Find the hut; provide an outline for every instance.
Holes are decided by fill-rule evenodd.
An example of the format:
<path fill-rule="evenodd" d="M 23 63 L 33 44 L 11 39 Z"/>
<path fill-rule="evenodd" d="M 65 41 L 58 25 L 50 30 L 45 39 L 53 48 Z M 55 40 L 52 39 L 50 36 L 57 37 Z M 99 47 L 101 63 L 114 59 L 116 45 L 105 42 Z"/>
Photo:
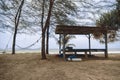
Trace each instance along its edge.
<path fill-rule="evenodd" d="M 64 36 L 63 43 L 63 48 L 62 46 L 63 53 L 63 57 L 66 61 L 66 52 L 76 52 L 74 53 L 79 52 L 85 52 L 85 55 L 87 59 L 87 53 L 88 51 L 91 55 L 91 52 L 94 52 L 103 51 L 105 55 L 105 58 L 108 58 L 108 52 L 107 37 L 107 32 L 110 30 L 115 30 L 118 28 L 105 27 L 101 27 L 87 26 L 75 26 L 61 25 L 57 25 L 56 28 L 55 33 L 58 34 L 59 34 L 60 38 L 59 36 L 59 40 L 61 40 L 61 35 L 63 35 Z M 66 34 L 75 35 L 88 35 L 89 37 L 89 49 L 74 49 L 66 50 L 65 46 L 65 35 L 68 35 Z M 94 34 L 95 33 L 101 33 L 105 36 L 104 40 L 105 38 L 105 48 L 103 49 L 91 49 L 90 40 L 90 34 Z"/>

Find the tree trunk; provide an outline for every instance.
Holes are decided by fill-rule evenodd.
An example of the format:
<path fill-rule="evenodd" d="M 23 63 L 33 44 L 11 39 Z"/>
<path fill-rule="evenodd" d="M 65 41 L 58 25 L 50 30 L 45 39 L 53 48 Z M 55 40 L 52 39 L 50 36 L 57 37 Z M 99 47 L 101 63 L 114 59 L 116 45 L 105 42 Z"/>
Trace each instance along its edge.
<path fill-rule="evenodd" d="M 18 27 L 21 14 L 22 9 L 24 2 L 24 0 L 22 0 L 17 12 L 15 16 L 15 26 L 13 39 L 12 52 L 12 54 L 15 54 L 15 50 L 16 40 L 17 31 Z"/>
<path fill-rule="evenodd" d="M 49 27 L 51 14 L 54 1 L 55 0 L 50 0 L 50 2 L 48 14 L 45 24 L 45 25 L 42 29 L 42 46 L 40 47 L 42 47 L 41 51 L 42 57 L 42 59 L 46 59 L 45 50 L 45 35 L 46 31 L 48 28 Z"/>
<path fill-rule="evenodd" d="M 15 29 L 13 39 L 12 52 L 12 54 L 15 54 L 15 48 L 16 40 L 17 30 L 17 26 L 15 26 Z"/>
<path fill-rule="evenodd" d="M 46 59 L 45 50 L 45 32 L 42 32 L 42 44 L 41 51 L 42 49 L 41 53 L 42 57 L 41 59 L 43 60 Z"/>
<path fill-rule="evenodd" d="M 46 54 L 49 54 L 49 27 L 47 28 L 46 41 Z"/>

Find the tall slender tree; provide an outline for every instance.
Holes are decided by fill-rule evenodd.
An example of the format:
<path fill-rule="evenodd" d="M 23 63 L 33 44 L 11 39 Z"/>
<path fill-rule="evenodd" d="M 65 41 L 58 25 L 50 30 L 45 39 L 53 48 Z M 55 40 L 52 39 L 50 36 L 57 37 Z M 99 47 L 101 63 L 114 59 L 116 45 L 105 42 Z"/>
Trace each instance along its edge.
<path fill-rule="evenodd" d="M 49 0 L 49 9 L 47 17 L 45 24 L 45 25 L 42 29 L 42 50 L 41 48 L 42 59 L 46 59 L 46 55 L 44 54 L 46 54 L 45 49 L 45 36 L 46 32 L 49 27 L 51 15 L 52 10 L 54 2 L 54 0 Z"/>
<path fill-rule="evenodd" d="M 50 23 L 48 29 L 47 27 L 46 38 L 46 54 L 49 54 L 49 37 L 50 33 L 49 28 L 50 30 L 52 26 L 53 29 L 53 25 L 54 27 L 56 23 L 59 24 L 71 24 L 71 25 L 75 24 L 74 21 L 69 18 L 68 19 L 68 15 L 69 15 L 73 16 L 76 12 L 76 6 L 73 2 L 69 1 L 55 0 L 52 13 L 51 17 L 52 19 L 50 22 L 53 24 L 51 25 Z M 53 34 L 52 31 L 51 33 Z M 65 4 L 62 4 L 63 3 Z"/>
<path fill-rule="evenodd" d="M 69 20 L 71 19 L 67 17 L 70 15 L 73 15 L 74 13 L 74 7 L 77 7 L 72 3 L 70 2 L 72 1 L 66 0 L 68 1 L 58 0 L 53 1 L 55 0 L 46 0 L 48 1 L 42 0 L 43 1 L 39 0 L 34 0 L 33 2 L 32 0 L 32 5 L 36 13 L 39 11 L 39 13 L 36 17 L 38 17 L 36 18 L 40 20 L 37 20 L 36 21 L 41 21 L 42 26 L 41 24 L 42 35 L 41 48 L 41 53 L 43 58 L 42 59 L 46 58 L 45 55 L 48 51 L 49 53 L 48 48 L 48 46 L 46 46 L 47 45 L 49 37 L 49 36 L 46 37 L 47 32 L 49 35 L 49 29 L 53 28 L 53 26 L 55 26 L 57 24 L 61 24 L 61 22 L 67 24 L 67 22 L 71 23 L 72 25 L 72 20 Z M 40 19 L 40 16 L 42 15 L 43 18 L 43 15 L 44 13 L 44 19 L 42 18 L 41 20 Z M 63 3 L 65 2 L 65 4 L 61 4 Z M 52 20 L 49 19 L 52 18 Z M 45 46 L 45 43 L 47 44 Z M 42 13 L 41 15 L 40 13 L 41 13 Z M 45 41 L 46 39 L 46 42 Z"/>
<path fill-rule="evenodd" d="M 49 27 L 47 28 L 46 37 L 46 54 L 49 54 Z M 50 25 L 49 24 L 49 26 L 50 26 Z"/>
<path fill-rule="evenodd" d="M 19 21 L 21 16 L 22 8 L 24 4 L 24 0 L 22 0 L 18 9 L 15 16 L 15 25 L 14 32 L 13 41 L 12 50 L 12 54 L 15 54 L 15 50 L 16 38 L 18 28 L 19 24 Z"/>

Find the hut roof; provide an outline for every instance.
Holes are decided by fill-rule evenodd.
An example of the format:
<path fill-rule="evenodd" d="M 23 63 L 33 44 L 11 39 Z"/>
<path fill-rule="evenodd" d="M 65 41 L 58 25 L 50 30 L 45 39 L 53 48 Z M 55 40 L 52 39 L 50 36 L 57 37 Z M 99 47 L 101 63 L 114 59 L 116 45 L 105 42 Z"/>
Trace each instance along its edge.
<path fill-rule="evenodd" d="M 87 26 L 75 26 L 61 25 L 57 25 L 55 33 L 58 34 L 89 34 L 98 32 L 103 33 L 105 33 L 109 30 L 115 30 L 118 28 L 113 28 L 109 27 L 111 28 L 101 27 Z"/>

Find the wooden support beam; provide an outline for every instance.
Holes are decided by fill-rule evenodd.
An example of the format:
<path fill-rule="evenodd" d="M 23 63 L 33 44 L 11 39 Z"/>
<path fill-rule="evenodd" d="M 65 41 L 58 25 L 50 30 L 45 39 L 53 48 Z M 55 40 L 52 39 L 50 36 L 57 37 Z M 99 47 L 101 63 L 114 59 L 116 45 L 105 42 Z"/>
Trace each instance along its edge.
<path fill-rule="evenodd" d="M 88 58 L 87 51 L 85 51 L 85 58 Z"/>
<path fill-rule="evenodd" d="M 59 34 L 59 54 L 61 54 L 61 34 Z"/>
<path fill-rule="evenodd" d="M 89 33 L 89 53 L 91 56 L 91 37 Z"/>
<path fill-rule="evenodd" d="M 66 62 L 66 60 L 65 49 L 65 38 L 66 34 L 63 34 L 63 57 Z"/>
<path fill-rule="evenodd" d="M 103 34 L 105 35 L 105 58 L 108 58 L 108 50 L 107 39 L 107 33 Z"/>

